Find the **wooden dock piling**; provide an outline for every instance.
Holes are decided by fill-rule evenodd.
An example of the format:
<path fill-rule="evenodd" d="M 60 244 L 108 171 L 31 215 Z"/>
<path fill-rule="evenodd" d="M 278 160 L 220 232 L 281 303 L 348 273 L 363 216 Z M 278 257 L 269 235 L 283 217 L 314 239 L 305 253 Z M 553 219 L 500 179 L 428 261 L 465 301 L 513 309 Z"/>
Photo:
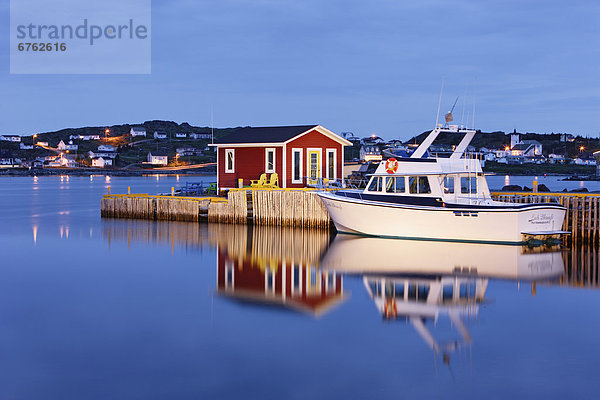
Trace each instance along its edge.
<path fill-rule="evenodd" d="M 245 224 L 249 222 L 260 225 L 318 228 L 327 229 L 330 225 L 330 217 L 324 205 L 314 190 L 298 190 L 272 189 L 270 190 L 233 190 L 229 191 L 227 198 L 213 197 L 200 198 L 171 196 L 152 196 L 147 194 L 105 195 L 101 202 L 101 213 L 102 217 L 187 221 L 198 221 L 205 218 L 210 222 Z"/>

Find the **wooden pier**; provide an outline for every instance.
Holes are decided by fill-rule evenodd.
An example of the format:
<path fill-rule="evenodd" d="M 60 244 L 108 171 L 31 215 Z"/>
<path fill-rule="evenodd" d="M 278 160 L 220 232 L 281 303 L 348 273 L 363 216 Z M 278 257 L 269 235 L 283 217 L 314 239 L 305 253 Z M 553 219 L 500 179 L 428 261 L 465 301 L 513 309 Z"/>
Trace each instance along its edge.
<path fill-rule="evenodd" d="M 131 194 L 105 195 L 101 202 L 101 217 L 185 221 L 193 221 L 206 220 L 213 222 L 241 224 L 252 223 L 260 225 L 299 227 L 328 229 L 330 225 L 330 218 L 326 208 L 316 194 L 316 190 L 257 189 L 249 190 L 242 189 L 229 191 L 227 198 L 215 197 L 154 196 L 146 194 Z"/>
<path fill-rule="evenodd" d="M 236 189 L 229 191 L 227 197 L 201 197 L 155 196 L 147 194 L 133 194 L 105 195 L 101 202 L 101 213 L 102 217 L 182 221 L 197 221 L 206 220 L 210 222 L 241 224 L 252 223 L 258 225 L 329 229 L 331 225 L 329 214 L 314 189 Z M 567 207 L 567 213 L 562 229 L 571 232 L 568 243 L 573 244 L 596 245 L 600 244 L 600 194 L 578 193 L 492 192 L 492 197 L 500 201 L 520 203 L 547 202 L 555 202 Z"/>

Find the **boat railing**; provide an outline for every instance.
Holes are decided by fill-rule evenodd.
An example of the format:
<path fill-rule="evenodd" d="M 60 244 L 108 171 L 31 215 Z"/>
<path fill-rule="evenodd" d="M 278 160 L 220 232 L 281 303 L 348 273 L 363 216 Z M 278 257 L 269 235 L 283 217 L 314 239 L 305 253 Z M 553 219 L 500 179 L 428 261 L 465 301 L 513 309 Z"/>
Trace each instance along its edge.
<path fill-rule="evenodd" d="M 340 178 L 336 179 L 304 177 L 307 183 L 307 187 L 310 187 L 318 189 L 332 189 L 339 188 L 340 190 L 347 189 L 356 189 L 365 188 L 367 183 L 366 179 L 350 178 Z"/>

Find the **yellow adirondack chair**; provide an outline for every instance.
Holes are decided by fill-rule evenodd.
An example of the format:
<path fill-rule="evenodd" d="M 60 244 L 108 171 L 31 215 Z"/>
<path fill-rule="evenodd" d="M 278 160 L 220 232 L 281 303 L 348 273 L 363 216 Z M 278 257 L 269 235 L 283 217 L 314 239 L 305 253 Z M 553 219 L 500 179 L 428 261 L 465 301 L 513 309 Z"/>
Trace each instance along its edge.
<path fill-rule="evenodd" d="M 267 175 L 266 173 L 262 173 L 259 178 L 258 180 L 251 180 L 250 182 L 251 184 L 250 185 L 251 187 L 260 188 L 267 184 Z"/>
<path fill-rule="evenodd" d="M 270 177 L 270 179 L 269 183 L 265 183 L 264 187 L 273 188 L 279 188 L 278 174 L 276 173 L 272 173 Z"/>

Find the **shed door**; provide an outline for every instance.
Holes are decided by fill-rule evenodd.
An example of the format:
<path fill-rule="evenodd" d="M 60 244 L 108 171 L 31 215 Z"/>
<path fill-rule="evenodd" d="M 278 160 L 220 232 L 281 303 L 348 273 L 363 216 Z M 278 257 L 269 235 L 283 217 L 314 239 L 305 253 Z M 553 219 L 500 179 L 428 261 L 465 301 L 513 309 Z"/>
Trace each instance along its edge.
<path fill-rule="evenodd" d="M 308 185 L 316 185 L 320 184 L 321 179 L 322 175 L 321 168 L 321 149 L 308 149 L 307 165 L 308 177 L 307 181 Z"/>

